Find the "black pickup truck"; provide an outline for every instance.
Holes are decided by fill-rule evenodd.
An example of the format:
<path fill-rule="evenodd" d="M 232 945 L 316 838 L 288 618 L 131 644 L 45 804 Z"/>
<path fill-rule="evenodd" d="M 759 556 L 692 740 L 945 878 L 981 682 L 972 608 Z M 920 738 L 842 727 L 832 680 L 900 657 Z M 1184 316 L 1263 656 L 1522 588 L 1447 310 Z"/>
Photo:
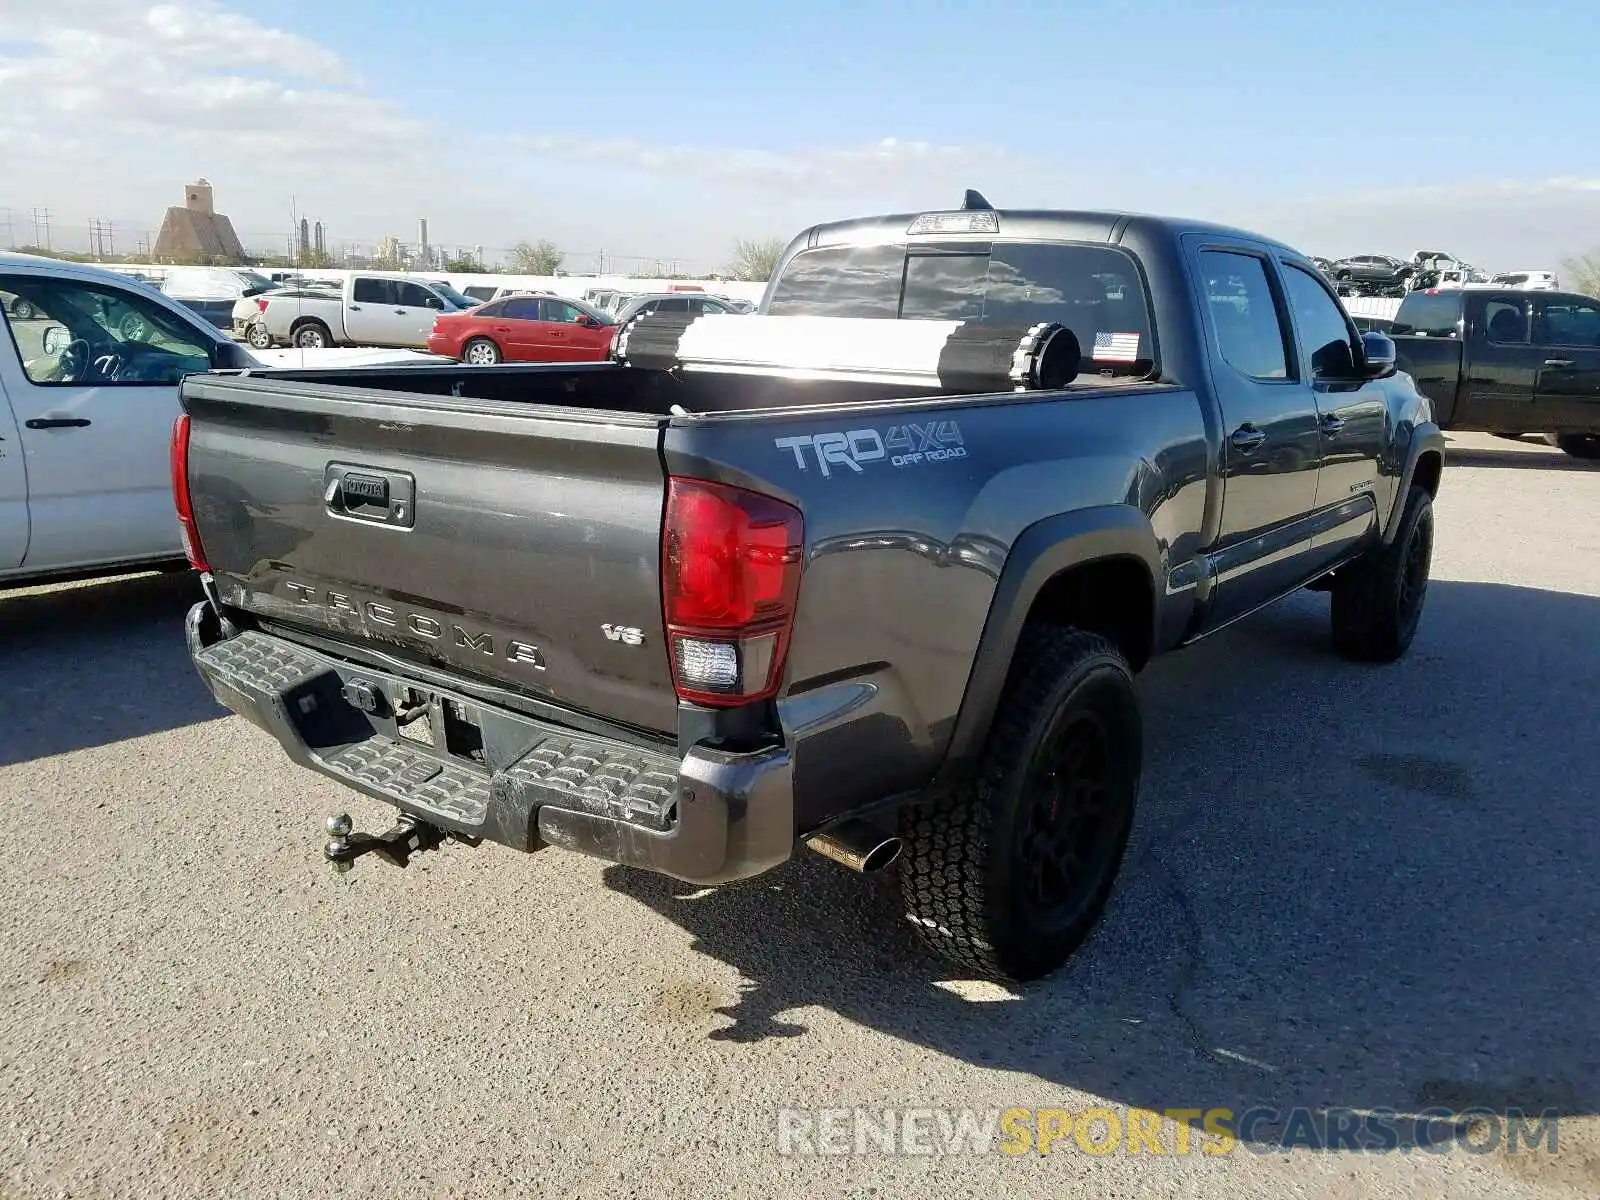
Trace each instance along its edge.
<path fill-rule="evenodd" d="M 937 949 L 977 970 L 1027 979 L 1055 968 L 1088 932 L 1110 893 L 1131 828 L 1144 751 L 1133 674 L 1147 663 L 1305 585 L 1331 592 L 1333 646 L 1351 659 L 1391 662 L 1409 647 L 1424 603 L 1444 439 L 1382 334 L 1359 335 L 1311 261 L 1283 245 L 1226 227 L 1117 214 L 995 210 L 970 197 L 962 210 L 860 219 L 806 229 L 787 249 L 758 315 L 703 317 L 669 331 L 667 360 L 645 362 L 650 322 L 623 330 L 613 363 L 200 375 L 185 380 L 173 451 L 175 503 L 206 593 L 186 624 L 194 662 L 219 701 L 272 733 L 293 760 L 401 810 L 394 830 L 362 835 L 336 816 L 326 855 L 341 864 L 370 848 L 398 861 L 445 836 L 534 850 L 553 845 L 711 885 L 760 874 L 807 846 L 863 872 L 896 862 L 906 912 Z M 1071 353 L 1055 379 L 1017 373 L 1009 356 L 987 377 L 969 352 L 988 329 L 1022 330 L 1020 350 L 1055 331 Z"/>
<path fill-rule="evenodd" d="M 1410 374 L 1433 403 L 1436 422 L 1442 428 L 1520 435 L 1537 432 L 1575 458 L 1600 459 L 1600 300 L 1567 292 L 1470 289 L 1412 291 L 1401 303 L 1392 326 L 1399 369 Z"/>

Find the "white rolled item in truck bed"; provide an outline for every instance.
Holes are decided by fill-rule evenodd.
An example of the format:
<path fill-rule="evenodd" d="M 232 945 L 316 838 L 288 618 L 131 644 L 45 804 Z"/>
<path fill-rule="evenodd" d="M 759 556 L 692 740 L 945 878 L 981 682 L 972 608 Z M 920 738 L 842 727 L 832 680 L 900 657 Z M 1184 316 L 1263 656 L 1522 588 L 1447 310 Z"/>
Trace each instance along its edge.
<path fill-rule="evenodd" d="M 885 383 L 950 391 L 1003 391 L 1060 388 L 1071 382 L 1079 370 L 1081 349 L 1073 332 L 1060 324 L 990 325 L 979 322 L 797 316 L 711 315 L 689 318 L 653 314 L 630 321 L 617 335 L 612 357 L 625 365 L 686 372 L 743 374 L 777 378 Z"/>

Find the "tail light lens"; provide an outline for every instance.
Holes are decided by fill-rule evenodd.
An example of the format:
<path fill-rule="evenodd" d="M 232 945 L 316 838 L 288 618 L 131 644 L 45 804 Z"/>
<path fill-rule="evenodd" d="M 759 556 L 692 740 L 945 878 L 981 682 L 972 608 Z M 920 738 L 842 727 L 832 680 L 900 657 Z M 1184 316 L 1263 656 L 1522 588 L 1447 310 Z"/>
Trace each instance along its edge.
<path fill-rule="evenodd" d="M 268 300 L 265 298 L 258 298 L 256 301 L 257 308 L 259 313 L 266 313 L 268 306 Z"/>
<path fill-rule="evenodd" d="M 171 446 L 171 477 L 173 496 L 181 532 L 185 554 L 191 566 L 201 572 L 209 572 L 195 522 L 189 480 L 189 457 L 190 417 L 185 412 L 176 419 L 173 430 Z"/>
<path fill-rule="evenodd" d="M 790 637 L 802 568 L 803 518 L 798 509 L 772 497 L 726 485 L 674 477 L 669 479 L 663 538 L 663 606 L 675 688 L 680 699 L 723 708 L 770 697 L 779 687 Z"/>

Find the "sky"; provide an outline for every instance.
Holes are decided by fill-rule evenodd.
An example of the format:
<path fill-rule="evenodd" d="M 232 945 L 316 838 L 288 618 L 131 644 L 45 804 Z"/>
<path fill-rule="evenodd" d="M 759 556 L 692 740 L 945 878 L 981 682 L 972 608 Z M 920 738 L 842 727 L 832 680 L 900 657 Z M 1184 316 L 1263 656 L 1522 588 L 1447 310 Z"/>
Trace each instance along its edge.
<path fill-rule="evenodd" d="M 249 247 L 282 247 L 293 211 L 324 222 L 330 241 L 412 240 L 424 215 L 434 244 L 497 247 L 549 238 L 582 270 L 597 250 L 716 269 L 739 238 L 785 238 L 817 220 L 956 206 L 965 187 L 977 187 L 998 207 L 1111 208 L 1208 218 L 1247 227 L 1320 255 L 1442 249 L 1488 269 L 1544 269 L 1600 245 L 1600 12 L 1595 0 L 1461 0 L 1435 5 L 1294 0 L 831 1 L 599 5 L 501 0 L 290 0 L 245 4 L 213 0 L 0 0 L 0 240 L 34 241 L 33 208 L 48 206 L 53 244 L 84 243 L 90 218 L 110 220 L 119 248 L 155 229 L 188 180 L 204 175 Z"/>

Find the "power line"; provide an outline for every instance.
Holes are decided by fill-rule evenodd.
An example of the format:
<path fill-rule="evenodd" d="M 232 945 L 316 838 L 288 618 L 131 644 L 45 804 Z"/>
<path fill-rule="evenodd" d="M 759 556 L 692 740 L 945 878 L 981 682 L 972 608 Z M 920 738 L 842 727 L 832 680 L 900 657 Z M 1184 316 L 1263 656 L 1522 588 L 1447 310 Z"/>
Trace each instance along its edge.
<path fill-rule="evenodd" d="M 34 229 L 34 244 L 47 250 L 51 249 L 50 240 L 50 211 L 48 207 L 35 206 L 32 210 L 32 217 Z"/>

